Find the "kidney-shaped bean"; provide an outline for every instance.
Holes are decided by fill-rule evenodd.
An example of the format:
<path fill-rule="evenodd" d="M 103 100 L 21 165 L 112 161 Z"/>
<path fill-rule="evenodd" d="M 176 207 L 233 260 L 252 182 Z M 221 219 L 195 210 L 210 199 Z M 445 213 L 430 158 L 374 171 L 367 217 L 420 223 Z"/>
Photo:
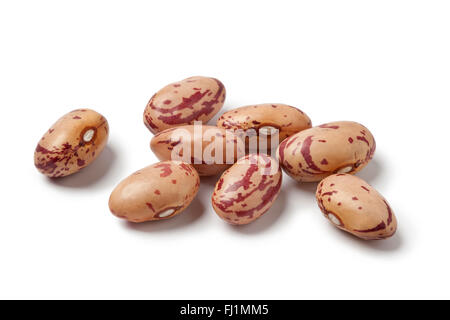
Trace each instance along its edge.
<path fill-rule="evenodd" d="M 242 158 L 235 164 L 223 173 L 220 179 L 217 183 L 212 198 L 212 204 L 215 211 L 222 219 L 231 224 L 241 225 L 250 223 L 263 215 L 266 211 L 270 209 L 279 194 L 282 181 L 282 175 L 281 170 L 276 160 L 264 154 L 251 154 Z"/>
<path fill-rule="evenodd" d="M 355 176 L 347 174 L 336 174 L 325 178 L 319 185 L 316 192 L 316 196 L 319 206 L 325 217 L 331 221 L 335 226 L 360 238 L 368 240 L 377 239 L 382 239 L 390 237 L 396 232 L 397 226 L 397 221 L 393 211 L 388 203 L 382 195 L 365 181 Z"/>
<path fill-rule="evenodd" d="M 223 114 L 217 121 L 217 126 L 231 130 L 240 130 L 247 131 L 252 128 L 257 135 L 269 136 L 274 130 L 278 131 L 279 142 L 296 133 L 306 129 L 311 128 L 311 120 L 303 111 L 291 106 L 283 104 L 264 104 L 245 106 L 231 110 Z"/>
<path fill-rule="evenodd" d="M 335 173 L 355 173 L 361 170 L 372 158 L 374 154 L 376 146 L 374 138 L 369 130 L 359 123 L 346 121 L 340 121 L 322 125 L 305 130 L 291 136 L 283 141 L 278 148 L 277 155 L 281 165 L 287 174 L 298 181 L 308 182 L 319 181 L 328 176 Z"/>
<path fill-rule="evenodd" d="M 224 129 L 213 126 L 201 125 L 187 125 L 165 130 L 155 135 L 150 142 L 151 149 L 160 160 L 178 160 L 191 163 L 201 176 L 211 176 L 222 172 L 236 162 L 240 155 L 245 155 L 244 146 L 242 140 L 233 133 Z"/>
<path fill-rule="evenodd" d="M 195 76 L 168 85 L 161 89 L 151 98 L 146 107 L 144 113 L 144 122 L 147 127 L 152 133 L 156 133 L 172 127 L 191 124 L 195 121 L 200 121 L 204 124 L 211 119 L 223 106 L 226 94 L 225 88 L 221 82 L 214 78 Z"/>
<path fill-rule="evenodd" d="M 90 109 L 79 109 L 71 112 L 60 118 L 44 135 L 39 142 L 35 150 L 34 157 L 34 162 L 37 169 L 46 176 L 54 178 L 67 176 L 76 172 L 92 163 L 101 153 L 107 143 L 109 129 L 107 120 L 100 114 Z"/>
<path fill-rule="evenodd" d="M 182 162 L 174 161 L 164 161 L 147 167 L 138 171 L 125 179 L 115 188 L 110 197 L 109 202 L 109 206 L 112 213 L 118 217 L 133 222 L 142 222 L 146 221 L 167 219 L 172 217 L 183 211 L 191 202 L 194 198 L 198 191 L 200 183 L 199 177 L 197 173 L 191 165 Z"/>

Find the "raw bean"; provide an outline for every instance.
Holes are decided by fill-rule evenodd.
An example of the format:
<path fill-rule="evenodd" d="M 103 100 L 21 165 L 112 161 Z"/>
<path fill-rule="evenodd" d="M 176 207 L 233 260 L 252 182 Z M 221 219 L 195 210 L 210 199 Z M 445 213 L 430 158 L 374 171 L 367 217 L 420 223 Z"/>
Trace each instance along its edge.
<path fill-rule="evenodd" d="M 199 177 L 197 173 L 191 165 L 177 161 L 164 161 L 147 167 L 136 172 L 124 180 L 115 188 L 110 197 L 109 202 L 109 206 L 112 213 L 118 217 L 133 222 L 142 222 L 146 221 L 168 219 L 180 213 L 191 203 L 198 191 L 200 183 Z"/>
<path fill-rule="evenodd" d="M 251 154 L 242 158 L 230 168 L 223 173 L 215 188 L 212 198 L 213 207 L 217 214 L 228 223 L 238 225 L 247 224 L 255 220 L 264 214 L 273 204 L 279 194 L 282 181 L 282 175 L 281 170 L 276 160 L 264 154 Z"/>
<path fill-rule="evenodd" d="M 386 200 L 376 190 L 363 180 L 355 176 L 347 174 L 336 174 L 325 178 L 319 185 L 316 192 L 316 196 L 320 209 L 324 214 L 335 226 L 360 238 L 368 240 L 383 239 L 390 237 L 396 232 L 397 226 L 397 220 L 391 208 Z"/>
<path fill-rule="evenodd" d="M 282 167 L 288 175 L 298 181 L 308 182 L 319 181 L 328 176 L 335 173 L 355 173 L 361 170 L 372 158 L 374 154 L 376 146 L 374 138 L 368 129 L 359 123 L 346 121 L 340 121 L 326 124 L 302 131 L 284 140 L 278 147 L 277 156 Z"/>
<path fill-rule="evenodd" d="M 170 84 L 161 89 L 151 98 L 146 107 L 144 113 L 144 122 L 147 127 L 152 133 L 156 133 L 172 127 L 191 124 L 195 121 L 208 122 L 223 106 L 226 94 L 225 88 L 219 80 L 212 78 L 198 76 L 188 78 L 184 80 Z"/>
<path fill-rule="evenodd" d="M 279 140 L 277 144 L 292 135 L 306 129 L 311 128 L 311 120 L 304 112 L 294 107 L 283 104 L 261 104 L 246 106 L 231 110 L 223 114 L 217 121 L 217 126 L 226 129 L 247 131 L 252 128 L 259 136 L 266 136 L 268 139 L 267 145 L 270 149 L 270 135 L 274 130 L 278 130 Z"/>
<path fill-rule="evenodd" d="M 65 115 L 56 122 L 44 135 L 39 142 L 34 154 L 34 162 L 36 167 L 40 172 L 49 177 L 54 178 L 67 176 L 77 172 L 91 163 L 98 157 L 107 144 L 109 128 L 107 120 L 100 114 L 92 110 L 86 109 L 77 109 Z"/>
<path fill-rule="evenodd" d="M 244 155 L 245 153 L 243 142 L 235 134 L 224 129 L 213 126 L 201 125 L 187 125 L 165 130 L 155 135 L 152 139 L 150 145 L 151 149 L 160 160 L 181 160 L 188 163 L 191 163 L 198 172 L 200 176 L 211 176 L 222 172 L 237 161 L 239 154 Z M 211 153 L 214 157 L 209 156 Z"/>

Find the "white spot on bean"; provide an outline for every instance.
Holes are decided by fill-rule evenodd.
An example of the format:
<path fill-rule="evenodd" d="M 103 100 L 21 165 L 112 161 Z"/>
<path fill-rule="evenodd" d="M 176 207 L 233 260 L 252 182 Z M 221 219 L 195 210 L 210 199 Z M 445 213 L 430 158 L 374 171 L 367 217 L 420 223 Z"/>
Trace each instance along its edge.
<path fill-rule="evenodd" d="M 341 225 L 340 221 L 334 214 L 330 213 L 328 215 L 329 220 L 336 225 L 339 226 Z"/>
<path fill-rule="evenodd" d="M 348 173 L 352 171 L 353 170 L 353 166 L 347 166 L 345 167 L 344 167 L 338 170 L 337 173 L 340 174 Z"/>
<path fill-rule="evenodd" d="M 84 133 L 83 138 L 84 142 L 90 142 L 93 138 L 95 133 L 94 129 L 90 129 L 88 130 Z"/>
<path fill-rule="evenodd" d="M 169 209 L 167 210 L 166 210 L 159 214 L 159 217 L 162 218 L 167 217 L 173 214 L 175 210 L 173 209 Z"/>

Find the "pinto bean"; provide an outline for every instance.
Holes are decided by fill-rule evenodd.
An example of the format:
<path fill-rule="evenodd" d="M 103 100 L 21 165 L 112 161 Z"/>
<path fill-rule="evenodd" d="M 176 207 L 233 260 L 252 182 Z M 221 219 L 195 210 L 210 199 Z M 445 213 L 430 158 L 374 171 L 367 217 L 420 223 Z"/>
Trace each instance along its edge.
<path fill-rule="evenodd" d="M 147 167 L 138 171 L 119 183 L 112 193 L 109 200 L 109 206 L 112 213 L 118 217 L 133 222 L 140 222 L 167 219 L 173 217 L 181 212 L 191 203 L 198 191 L 200 183 L 199 177 L 197 173 L 191 165 L 177 161 L 164 161 Z"/>
<path fill-rule="evenodd" d="M 146 107 L 144 113 L 144 122 L 147 127 L 152 133 L 156 133 L 172 127 L 191 124 L 195 121 L 208 122 L 223 106 L 226 94 L 225 88 L 221 82 L 214 78 L 195 76 L 168 85 L 160 90 L 151 98 Z"/>
<path fill-rule="evenodd" d="M 253 130 L 253 133 L 259 136 L 267 138 L 267 147 L 270 148 L 271 144 L 270 136 L 274 132 L 278 132 L 279 141 L 277 141 L 276 145 L 288 137 L 296 133 L 306 129 L 311 128 L 311 119 L 301 110 L 291 106 L 283 104 L 269 104 L 252 105 L 236 108 L 225 113 L 217 120 L 217 126 L 225 129 L 234 130 L 242 130 L 246 132 Z M 249 143 L 247 138 L 247 149 Z"/>
<path fill-rule="evenodd" d="M 293 178 L 298 181 L 308 182 L 319 181 L 328 176 L 335 173 L 356 173 L 366 166 L 373 156 L 375 151 L 376 146 L 374 138 L 369 130 L 359 123 L 346 121 L 340 121 L 322 125 L 305 130 L 291 136 L 283 141 L 279 146 L 277 152 L 277 156 L 284 171 Z"/>
<path fill-rule="evenodd" d="M 358 177 L 347 174 L 335 174 L 326 178 L 319 184 L 316 192 L 316 196 L 319 206 L 325 217 L 331 221 L 335 226 L 360 238 L 368 240 L 383 239 L 390 237 L 396 232 L 397 226 L 397 220 L 391 207 L 381 194 L 366 182 Z"/>
<path fill-rule="evenodd" d="M 79 109 L 71 112 L 60 118 L 44 135 L 39 142 L 35 150 L 34 157 L 34 162 L 36 167 L 40 172 L 49 177 L 54 178 L 67 176 L 77 172 L 91 163 L 98 157 L 106 145 L 108 138 L 109 128 L 107 120 L 100 114 L 90 109 Z"/>
<path fill-rule="evenodd" d="M 224 129 L 213 126 L 199 125 L 188 125 L 175 128 L 167 129 L 155 135 L 152 139 L 150 145 L 151 149 L 160 160 L 180 160 L 192 164 L 198 172 L 200 176 L 211 176 L 222 172 L 236 162 L 239 156 L 245 154 L 244 145 L 241 139 L 231 132 Z"/>
<path fill-rule="evenodd" d="M 242 158 L 235 164 L 222 174 L 221 178 L 216 184 L 212 198 L 212 204 L 215 211 L 222 219 L 229 223 L 238 225 L 247 224 L 257 219 L 270 209 L 279 194 L 282 181 L 282 175 L 281 170 L 276 160 L 264 154 L 251 154 Z"/>

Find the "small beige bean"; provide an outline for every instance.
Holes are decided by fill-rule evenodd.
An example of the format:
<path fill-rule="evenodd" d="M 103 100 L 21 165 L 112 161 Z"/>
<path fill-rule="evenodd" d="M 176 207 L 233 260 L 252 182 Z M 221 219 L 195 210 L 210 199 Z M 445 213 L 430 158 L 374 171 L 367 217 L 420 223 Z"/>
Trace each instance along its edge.
<path fill-rule="evenodd" d="M 335 226 L 360 238 L 367 240 L 385 239 L 392 236 L 396 232 L 397 226 L 397 221 L 393 211 L 387 201 L 371 186 L 366 182 L 358 177 L 347 174 L 335 174 L 324 179 L 318 186 L 316 193 L 316 197 L 319 206 L 325 217 L 331 221 Z"/>
<path fill-rule="evenodd" d="M 109 202 L 109 207 L 112 213 L 118 217 L 133 222 L 140 222 L 167 219 L 173 217 L 181 212 L 191 203 L 198 191 L 200 183 L 199 177 L 197 173 L 191 165 L 182 162 L 174 161 L 164 161 L 152 165 L 138 171 L 125 179 L 115 188 L 110 197 Z"/>
<path fill-rule="evenodd" d="M 353 174 L 365 167 L 372 158 L 374 154 L 376 146 L 374 138 L 369 130 L 359 123 L 346 121 L 340 121 L 322 125 L 305 130 L 291 136 L 283 141 L 279 146 L 277 152 L 277 156 L 284 171 L 293 178 L 298 181 L 309 182 L 319 181 L 328 176 L 335 173 L 349 173 Z"/>
<path fill-rule="evenodd" d="M 251 129 L 255 130 L 256 134 L 269 137 L 274 130 L 278 130 L 279 142 L 296 133 L 306 129 L 311 128 L 311 120 L 303 111 L 288 105 L 271 103 L 266 104 L 253 105 L 236 108 L 225 113 L 218 119 L 217 126 L 225 129 L 234 130 L 240 130 L 247 131 Z M 268 140 L 267 146 L 270 147 L 270 140 Z"/>
<path fill-rule="evenodd" d="M 238 160 L 237 163 L 224 172 L 215 187 L 212 199 L 213 208 L 220 218 L 231 224 L 240 225 L 249 223 L 257 219 L 270 209 L 279 194 L 282 181 L 282 175 L 281 170 L 276 160 L 264 154 L 250 154 Z"/>
<path fill-rule="evenodd" d="M 36 167 L 40 172 L 49 177 L 54 178 L 67 176 L 77 172 L 91 163 L 98 157 L 107 144 L 109 128 L 107 120 L 101 114 L 89 109 L 77 109 L 65 115 L 61 118 L 46 132 L 37 145 L 34 155 L 34 162 Z"/>
<path fill-rule="evenodd" d="M 150 148 L 160 160 L 181 160 L 188 163 L 191 163 L 198 172 L 200 176 L 210 176 L 218 174 L 222 172 L 236 162 L 240 154 L 245 155 L 244 146 L 242 140 L 233 133 L 221 128 L 213 126 L 201 125 L 197 126 L 193 125 L 188 125 L 164 130 L 156 135 L 151 139 Z M 220 149 L 222 155 L 218 154 Z M 214 157 L 209 156 L 210 154 Z"/>
<path fill-rule="evenodd" d="M 166 129 L 178 126 L 192 124 L 196 121 L 200 121 L 204 123 L 208 122 L 223 106 L 226 94 L 225 88 L 221 82 L 214 78 L 195 76 L 168 85 L 161 89 L 151 98 L 146 107 L 144 113 L 144 122 L 148 129 L 153 133 L 157 133 Z"/>

